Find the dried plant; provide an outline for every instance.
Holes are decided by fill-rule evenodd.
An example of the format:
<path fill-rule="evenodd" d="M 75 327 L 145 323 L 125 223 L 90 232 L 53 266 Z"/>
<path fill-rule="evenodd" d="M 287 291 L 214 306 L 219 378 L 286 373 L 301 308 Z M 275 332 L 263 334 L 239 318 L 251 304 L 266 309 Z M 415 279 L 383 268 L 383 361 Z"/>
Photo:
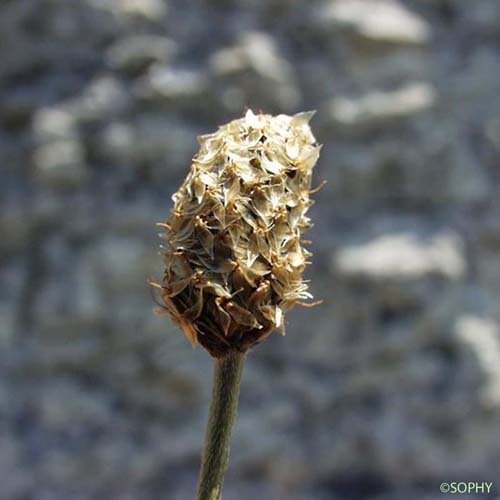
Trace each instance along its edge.
<path fill-rule="evenodd" d="M 311 204 L 311 173 L 321 151 L 308 125 L 313 113 L 301 113 L 294 116 L 255 114 L 249 110 L 244 117 L 220 127 L 217 132 L 199 137 L 200 149 L 183 184 L 173 197 L 174 207 L 168 221 L 160 224 L 163 228 L 165 271 L 162 282 L 156 285 L 160 290 L 164 310 L 182 329 L 193 345 L 200 344 L 217 360 L 212 406 L 198 499 L 219 499 L 228 454 L 230 430 L 235 415 L 244 354 L 278 328 L 284 333 L 284 312 L 312 297 L 302 276 L 310 254 L 304 247 L 303 233 L 312 225 L 306 214 Z"/>
<path fill-rule="evenodd" d="M 313 113 L 302 113 L 292 117 L 286 116 L 255 115 L 249 110 L 244 118 L 230 122 L 214 133 L 200 137 L 201 149 L 194 158 L 189 174 L 173 198 L 174 206 L 170 219 L 162 225 L 165 229 L 165 273 L 161 288 L 162 299 L 166 310 L 194 345 L 199 343 L 215 357 L 221 357 L 234 350 L 243 352 L 263 340 L 276 328 L 284 330 L 284 312 L 296 304 L 311 297 L 302 276 L 310 253 L 304 248 L 303 233 L 311 225 L 306 213 L 312 202 L 310 198 L 311 173 L 320 151 L 308 124 Z"/>

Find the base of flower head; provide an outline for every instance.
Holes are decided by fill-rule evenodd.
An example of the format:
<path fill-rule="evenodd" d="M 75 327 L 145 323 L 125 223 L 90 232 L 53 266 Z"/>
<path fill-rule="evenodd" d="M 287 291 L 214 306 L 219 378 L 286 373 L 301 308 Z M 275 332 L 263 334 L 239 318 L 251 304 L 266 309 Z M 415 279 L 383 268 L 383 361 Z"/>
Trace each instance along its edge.
<path fill-rule="evenodd" d="M 230 339 L 226 339 L 219 337 L 215 337 L 209 333 L 205 334 L 201 333 L 197 333 L 197 343 L 206 349 L 213 358 L 222 358 L 232 353 L 236 352 L 245 353 L 266 339 L 273 330 L 270 327 L 267 331 L 257 330 L 244 331 Z"/>

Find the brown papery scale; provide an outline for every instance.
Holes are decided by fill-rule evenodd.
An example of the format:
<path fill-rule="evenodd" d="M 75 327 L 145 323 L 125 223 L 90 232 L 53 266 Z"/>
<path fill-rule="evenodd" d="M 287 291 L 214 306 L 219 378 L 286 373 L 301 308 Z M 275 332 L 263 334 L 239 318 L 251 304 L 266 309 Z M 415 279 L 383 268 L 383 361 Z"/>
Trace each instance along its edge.
<path fill-rule="evenodd" d="M 308 125 L 313 113 L 301 113 L 293 116 L 256 114 L 249 110 L 244 117 L 220 127 L 217 132 L 199 137 L 200 149 L 193 159 L 190 171 L 180 188 L 173 196 L 174 207 L 167 222 L 158 224 L 163 227 L 165 271 L 162 282 L 156 285 L 160 290 L 163 309 L 182 329 L 192 344 L 201 344 L 213 357 L 220 358 L 233 351 L 244 352 L 260 342 L 277 328 L 284 334 L 284 312 L 312 297 L 302 276 L 310 253 L 304 247 L 303 234 L 312 225 L 306 214 L 311 204 L 311 173 L 321 151 Z"/>

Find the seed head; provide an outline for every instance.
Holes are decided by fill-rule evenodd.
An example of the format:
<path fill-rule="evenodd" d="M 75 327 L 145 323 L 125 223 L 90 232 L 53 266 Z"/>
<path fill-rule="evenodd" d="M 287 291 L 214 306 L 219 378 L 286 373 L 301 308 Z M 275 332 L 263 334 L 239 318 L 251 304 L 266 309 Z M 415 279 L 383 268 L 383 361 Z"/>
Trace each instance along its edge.
<path fill-rule="evenodd" d="M 201 344 L 213 357 L 221 357 L 233 350 L 244 352 L 260 342 L 278 327 L 284 334 L 284 311 L 312 297 L 302 276 L 310 253 L 303 247 L 302 233 L 312 225 L 306 213 L 312 203 L 310 199 L 311 173 L 321 151 L 308 125 L 313 113 L 301 113 L 294 116 L 255 114 L 249 110 L 244 117 L 219 128 L 217 132 L 199 137 L 200 150 L 193 160 L 190 171 L 180 188 L 173 196 L 174 207 L 167 222 L 159 224 L 163 229 L 165 270 L 162 284 L 155 284 L 161 291 L 162 307 L 182 329 L 192 344 Z"/>

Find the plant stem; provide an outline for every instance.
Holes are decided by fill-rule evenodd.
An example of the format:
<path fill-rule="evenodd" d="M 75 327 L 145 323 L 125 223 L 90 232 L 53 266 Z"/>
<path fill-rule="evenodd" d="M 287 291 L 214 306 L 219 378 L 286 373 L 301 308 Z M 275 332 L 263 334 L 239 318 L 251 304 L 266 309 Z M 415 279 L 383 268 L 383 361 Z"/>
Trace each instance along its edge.
<path fill-rule="evenodd" d="M 246 354 L 234 351 L 222 358 L 215 359 L 213 388 L 209 419 L 207 427 L 197 496 L 197 500 L 220 500 L 222 496 L 222 490 L 224 477 L 228 464 L 231 433 L 234 422 L 236 418 L 241 378 Z"/>

